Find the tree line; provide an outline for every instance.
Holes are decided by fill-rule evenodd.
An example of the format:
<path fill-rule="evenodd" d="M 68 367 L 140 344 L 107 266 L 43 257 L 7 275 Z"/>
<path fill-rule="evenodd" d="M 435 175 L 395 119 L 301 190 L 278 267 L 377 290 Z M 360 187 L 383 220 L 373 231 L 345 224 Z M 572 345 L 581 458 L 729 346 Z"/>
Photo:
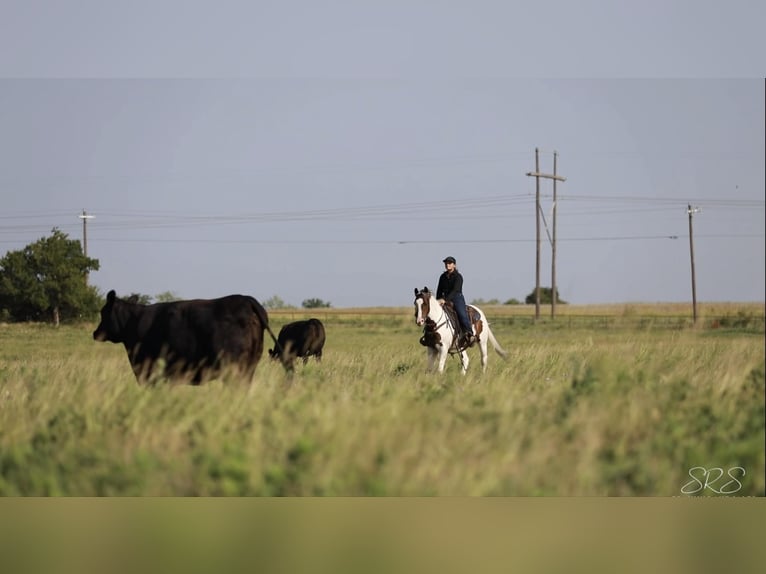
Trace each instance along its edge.
<path fill-rule="evenodd" d="M 50 236 L 41 238 L 20 250 L 7 252 L 0 260 L 0 321 L 14 321 L 51 322 L 56 325 L 63 321 L 76 321 L 96 318 L 105 298 L 96 287 L 88 284 L 88 274 L 99 269 L 99 261 L 84 254 L 79 240 L 69 238 L 67 234 L 54 227 Z M 131 293 L 139 303 L 145 304 L 178 300 L 179 296 L 170 290 L 153 297 L 145 294 Z M 275 295 L 263 302 L 266 309 L 290 309 L 295 307 L 286 303 L 279 297 Z M 308 309 L 331 308 L 331 303 L 318 298 L 308 298 L 301 303 L 301 307 Z M 541 287 L 541 304 L 552 302 L 552 289 Z M 475 299 L 472 303 L 478 305 L 499 304 L 499 300 Z M 525 300 L 525 304 L 533 304 L 535 300 L 534 288 Z M 503 303 L 508 305 L 521 304 L 515 298 Z M 557 297 L 557 302 L 563 304 L 567 303 Z"/>

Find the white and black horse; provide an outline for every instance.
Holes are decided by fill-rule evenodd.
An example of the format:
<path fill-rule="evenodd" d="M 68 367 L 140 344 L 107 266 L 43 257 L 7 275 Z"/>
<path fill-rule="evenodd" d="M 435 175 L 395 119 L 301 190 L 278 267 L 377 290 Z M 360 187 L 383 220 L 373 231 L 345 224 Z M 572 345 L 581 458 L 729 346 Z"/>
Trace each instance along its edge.
<path fill-rule="evenodd" d="M 466 373 L 469 363 L 469 358 L 465 347 L 458 347 L 456 326 L 457 320 L 453 313 L 447 313 L 443 307 L 437 301 L 434 294 L 426 287 L 422 290 L 415 289 L 415 315 L 416 325 L 424 327 L 424 333 L 420 343 L 427 347 L 428 359 L 428 370 L 433 372 L 435 363 L 438 356 L 438 372 L 443 373 L 448 354 L 458 354 L 461 360 L 462 374 Z M 482 370 L 486 372 L 488 353 L 488 342 L 492 343 L 494 349 L 501 357 L 506 358 L 508 354 L 499 344 L 491 330 L 485 315 L 481 309 L 472 305 L 467 305 L 467 309 L 473 325 L 473 330 L 480 347 Z"/>

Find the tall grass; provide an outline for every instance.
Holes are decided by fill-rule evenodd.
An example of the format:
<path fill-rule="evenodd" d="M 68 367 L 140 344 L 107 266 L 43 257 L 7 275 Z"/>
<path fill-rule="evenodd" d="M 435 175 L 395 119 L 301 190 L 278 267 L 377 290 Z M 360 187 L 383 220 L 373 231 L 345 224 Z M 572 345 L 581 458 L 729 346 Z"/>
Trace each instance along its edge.
<path fill-rule="evenodd" d="M 471 351 L 469 374 L 461 377 L 457 359 L 451 359 L 443 376 L 425 373 L 425 350 L 417 343 L 420 333 L 408 312 L 399 319 L 369 316 L 323 317 L 328 335 L 323 361 L 300 365 L 291 384 L 279 365 L 263 358 L 252 383 L 217 380 L 199 387 L 165 385 L 138 387 L 121 346 L 93 342 L 90 325 L 61 327 L 0 325 L 0 494 L 30 496 L 664 496 L 678 496 L 693 466 L 746 469 L 738 495 L 764 495 L 764 331 L 728 329 L 570 329 L 551 324 L 520 328 L 498 320 L 492 327 L 510 356 L 507 362 L 492 354 L 486 374 L 482 376 L 477 349 Z M 284 322 L 277 313 L 272 320 L 276 328 Z"/>

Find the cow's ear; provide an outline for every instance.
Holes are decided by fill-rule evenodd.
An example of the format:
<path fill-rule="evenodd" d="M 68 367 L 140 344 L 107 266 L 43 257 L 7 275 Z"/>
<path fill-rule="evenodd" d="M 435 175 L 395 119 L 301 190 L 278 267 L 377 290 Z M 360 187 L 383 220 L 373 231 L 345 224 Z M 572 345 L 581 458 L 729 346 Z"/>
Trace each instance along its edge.
<path fill-rule="evenodd" d="M 108 302 L 106 303 L 113 303 L 116 297 L 116 294 L 114 290 L 110 290 L 107 295 L 106 301 Z"/>

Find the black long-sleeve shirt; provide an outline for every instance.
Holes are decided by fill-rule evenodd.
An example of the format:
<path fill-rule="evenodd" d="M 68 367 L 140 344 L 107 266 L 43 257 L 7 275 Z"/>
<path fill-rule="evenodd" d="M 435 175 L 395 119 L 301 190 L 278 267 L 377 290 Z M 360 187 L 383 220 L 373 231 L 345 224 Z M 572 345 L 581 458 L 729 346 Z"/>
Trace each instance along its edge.
<path fill-rule="evenodd" d="M 444 299 L 448 301 L 452 301 L 455 295 L 462 293 L 463 281 L 462 275 L 456 270 L 451 273 L 444 271 L 440 276 L 437 289 L 437 299 Z"/>

